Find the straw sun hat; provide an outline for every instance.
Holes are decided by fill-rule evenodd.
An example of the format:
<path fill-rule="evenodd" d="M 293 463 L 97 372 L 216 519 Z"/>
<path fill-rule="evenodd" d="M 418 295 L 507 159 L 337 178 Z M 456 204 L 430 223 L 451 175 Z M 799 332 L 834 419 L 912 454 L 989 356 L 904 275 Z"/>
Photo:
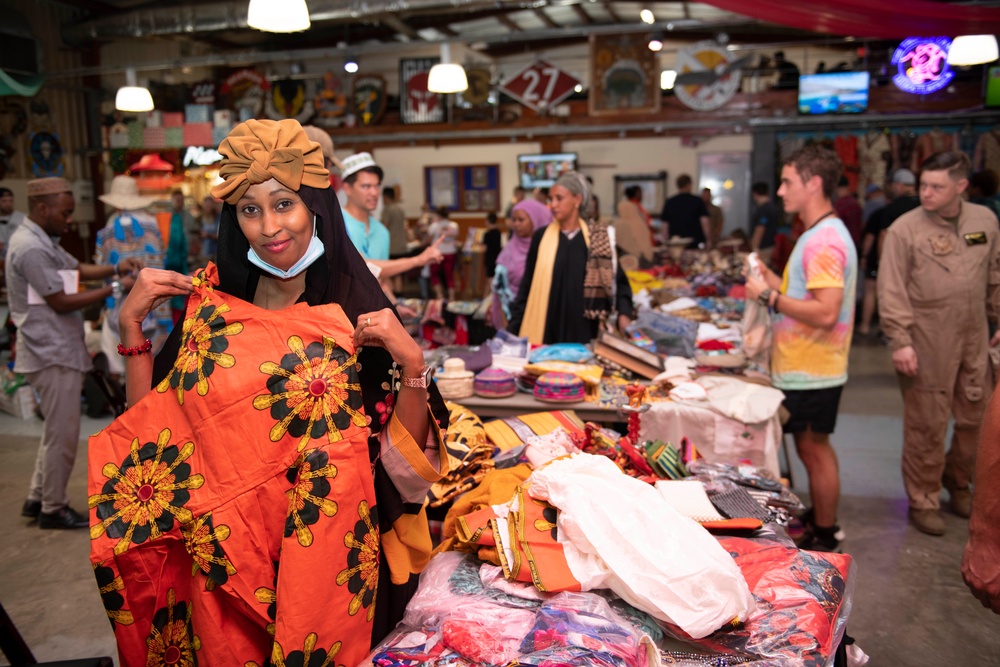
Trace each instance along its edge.
<path fill-rule="evenodd" d="M 98 197 L 102 202 L 121 210 L 133 210 L 146 208 L 155 201 L 157 197 L 140 195 L 137 182 L 134 178 L 124 175 L 118 175 L 113 178 L 109 192 Z"/>

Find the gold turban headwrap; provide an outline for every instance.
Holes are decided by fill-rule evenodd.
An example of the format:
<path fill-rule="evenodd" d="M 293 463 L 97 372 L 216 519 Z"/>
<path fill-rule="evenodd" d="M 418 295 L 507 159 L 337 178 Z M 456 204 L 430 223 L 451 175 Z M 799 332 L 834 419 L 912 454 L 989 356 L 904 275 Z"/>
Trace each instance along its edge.
<path fill-rule="evenodd" d="M 265 182 L 273 178 L 286 187 L 296 191 L 303 185 L 319 189 L 329 188 L 329 173 L 324 164 L 324 157 L 320 145 L 309 140 L 301 125 L 294 118 L 277 121 L 251 119 L 236 126 L 221 144 L 218 151 L 225 157 L 219 172 L 224 181 L 212 189 L 212 196 L 235 205 L 250 186 Z"/>

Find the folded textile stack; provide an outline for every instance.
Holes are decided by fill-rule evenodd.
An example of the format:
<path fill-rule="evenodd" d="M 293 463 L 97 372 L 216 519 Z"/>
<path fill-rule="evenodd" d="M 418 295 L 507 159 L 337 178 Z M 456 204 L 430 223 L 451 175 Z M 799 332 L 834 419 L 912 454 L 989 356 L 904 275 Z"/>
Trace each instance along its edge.
<path fill-rule="evenodd" d="M 578 402 L 586 400 L 586 391 L 584 382 L 577 376 L 573 374 L 560 372 L 548 372 L 540 376 L 537 380 L 534 387 L 534 397 L 538 400 L 556 403 Z"/>

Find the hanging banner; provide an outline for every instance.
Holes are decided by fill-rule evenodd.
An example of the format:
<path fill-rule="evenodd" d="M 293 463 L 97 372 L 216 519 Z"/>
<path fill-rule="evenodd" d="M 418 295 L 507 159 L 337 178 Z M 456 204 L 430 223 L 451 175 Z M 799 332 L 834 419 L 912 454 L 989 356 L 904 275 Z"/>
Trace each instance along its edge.
<path fill-rule="evenodd" d="M 237 110 L 239 122 L 260 117 L 264 107 L 265 97 L 270 85 L 262 74 L 252 69 L 241 69 L 229 75 L 224 81 L 220 90 L 221 94 L 227 97 L 227 103 L 219 106 L 223 106 Z"/>
<path fill-rule="evenodd" d="M 433 65 L 438 64 L 440 58 L 423 58 L 401 59 L 400 63 L 401 119 L 404 124 L 444 122 L 445 118 L 444 102 L 441 95 L 429 91 L 427 86 L 428 82 L 428 74 Z"/>
<path fill-rule="evenodd" d="M 377 124 L 386 110 L 386 82 L 382 76 L 374 75 L 365 75 L 354 78 L 352 96 L 354 103 L 355 113 L 358 124 L 367 126 Z"/>
<path fill-rule="evenodd" d="M 474 67 L 466 67 L 466 72 L 469 88 L 460 94 L 464 102 L 474 107 L 479 107 L 488 105 L 491 91 L 492 93 L 492 76 L 490 70 L 486 67 Z"/>
<path fill-rule="evenodd" d="M 574 92 L 575 87 L 582 81 L 544 60 L 539 60 L 520 71 L 508 80 L 501 89 L 502 92 L 535 111 L 550 109 Z"/>
<path fill-rule="evenodd" d="M 644 34 L 625 35 L 590 35 L 591 87 L 589 97 L 589 111 L 591 115 L 631 113 L 655 113 L 660 110 L 661 96 L 659 81 L 658 54 L 648 49 Z"/>
<path fill-rule="evenodd" d="M 313 124 L 324 127 L 336 127 L 345 123 L 348 110 L 348 99 L 343 82 L 333 71 L 327 71 L 323 76 L 322 88 L 315 97 L 313 103 L 316 115 Z"/>
<path fill-rule="evenodd" d="M 307 103 L 306 82 L 300 79 L 284 79 L 273 82 L 268 100 L 268 116 L 275 120 L 290 118 L 297 120 L 301 124 L 305 124 L 314 114 L 314 108 L 312 104 Z"/>
<path fill-rule="evenodd" d="M 727 49 L 712 41 L 701 41 L 678 50 L 676 60 L 677 82 L 674 88 L 674 93 L 681 102 L 690 108 L 701 111 L 718 109 L 731 100 L 740 87 L 742 73 L 737 69 L 729 72 L 732 55 Z M 700 80 L 693 84 L 685 84 L 683 80 L 691 75 L 696 75 Z"/>
<path fill-rule="evenodd" d="M 954 78 L 954 73 L 947 61 L 948 53 L 951 47 L 951 40 L 946 37 L 910 37 L 903 41 L 894 52 L 890 62 L 898 68 L 892 80 L 901 90 L 913 94 L 929 94 L 945 88 Z"/>

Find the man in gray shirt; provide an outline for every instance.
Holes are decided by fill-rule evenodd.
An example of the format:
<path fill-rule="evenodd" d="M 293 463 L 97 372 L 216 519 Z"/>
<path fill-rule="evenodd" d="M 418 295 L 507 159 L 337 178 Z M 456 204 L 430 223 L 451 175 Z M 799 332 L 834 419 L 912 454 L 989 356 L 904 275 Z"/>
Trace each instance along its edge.
<path fill-rule="evenodd" d="M 28 182 L 29 214 L 11 237 L 5 270 L 11 316 L 18 332 L 14 370 L 24 375 L 40 397 L 40 407 L 45 418 L 41 442 L 22 515 L 38 519 L 40 528 L 87 528 L 88 517 L 70 508 L 66 488 L 74 463 L 80 436 L 81 393 L 84 374 L 92 366 L 85 344 L 81 310 L 113 296 L 117 298 L 135 282 L 132 274 L 142 267 L 136 259 L 124 259 L 116 267 L 81 263 L 58 245 L 59 237 L 68 230 L 75 203 L 68 181 L 61 178 L 43 178 Z M 112 278 L 110 285 L 81 292 L 76 287 L 80 282 Z"/>

